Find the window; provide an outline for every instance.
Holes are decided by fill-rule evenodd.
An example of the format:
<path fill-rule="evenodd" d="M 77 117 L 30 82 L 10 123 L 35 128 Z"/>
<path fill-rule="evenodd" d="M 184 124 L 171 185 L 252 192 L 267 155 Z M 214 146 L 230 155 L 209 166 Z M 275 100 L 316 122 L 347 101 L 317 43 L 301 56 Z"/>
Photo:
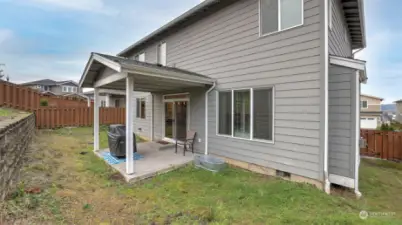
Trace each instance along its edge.
<path fill-rule="evenodd" d="M 218 92 L 217 100 L 218 102 L 218 106 L 217 121 L 218 119 L 217 133 L 221 135 L 228 135 L 233 137 L 254 140 L 258 140 L 273 141 L 273 133 L 274 103 L 273 88 L 253 88 L 249 89 L 226 91 Z"/>
<path fill-rule="evenodd" d="M 167 48 L 166 43 L 162 43 L 158 45 L 157 52 L 157 63 L 162 65 L 165 66 L 167 65 Z"/>
<path fill-rule="evenodd" d="M 366 109 L 368 108 L 368 103 L 365 99 L 364 101 L 361 101 L 361 108 Z"/>
<path fill-rule="evenodd" d="M 232 131 L 232 93 L 231 91 L 227 91 L 225 92 L 221 92 L 218 94 L 219 98 L 218 100 L 219 104 L 218 108 L 219 114 L 218 133 L 221 134 L 227 135 L 231 135 Z"/>
<path fill-rule="evenodd" d="M 139 118 L 145 119 L 146 117 L 146 102 L 145 98 L 137 98 L 136 101 L 136 117 Z"/>
<path fill-rule="evenodd" d="M 106 101 L 105 100 L 101 100 L 101 107 L 106 107 Z"/>
<path fill-rule="evenodd" d="M 67 86 L 62 86 L 62 92 L 67 92 L 68 90 L 67 91 Z"/>
<path fill-rule="evenodd" d="M 234 124 L 234 137 L 247 138 L 251 137 L 250 136 L 250 90 L 237 90 L 239 91 L 234 91 Z"/>
<path fill-rule="evenodd" d="M 143 62 L 145 62 L 145 53 L 141 53 L 140 55 L 139 53 L 138 60 L 138 61 Z"/>
<path fill-rule="evenodd" d="M 303 0 L 260 0 L 260 31 L 261 35 L 264 35 L 288 29 L 299 26 L 303 24 Z"/>
<path fill-rule="evenodd" d="M 253 105 L 255 106 L 253 112 L 253 127 L 254 131 L 253 134 L 253 138 L 257 139 L 268 140 L 272 140 L 273 135 L 272 131 L 273 123 L 273 93 L 272 89 L 254 89 L 253 98 Z"/>
<path fill-rule="evenodd" d="M 116 99 L 115 102 L 115 107 L 118 108 L 120 107 L 120 99 Z"/>

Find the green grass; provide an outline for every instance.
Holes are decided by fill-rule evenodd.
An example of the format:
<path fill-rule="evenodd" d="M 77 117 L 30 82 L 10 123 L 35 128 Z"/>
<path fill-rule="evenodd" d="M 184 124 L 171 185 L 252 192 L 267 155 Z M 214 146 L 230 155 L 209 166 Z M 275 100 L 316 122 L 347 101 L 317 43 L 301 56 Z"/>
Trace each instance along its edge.
<path fill-rule="evenodd" d="M 23 173 L 25 187 L 40 186 L 43 191 L 40 195 L 20 194 L 22 189 L 11 199 L 6 202 L 5 212 L 9 212 L 10 205 L 16 206 L 23 212 L 7 214 L 15 219 L 26 218 L 34 224 L 54 223 L 59 224 L 191 224 L 341 224 L 402 224 L 402 198 L 401 194 L 402 164 L 383 161 L 362 160 L 360 185 L 363 198 L 356 200 L 353 193 L 346 191 L 337 191 L 331 196 L 309 185 L 290 182 L 249 172 L 244 170 L 230 167 L 226 170 L 216 174 L 190 166 L 132 185 L 124 183 L 118 174 L 92 153 L 92 132 L 90 128 L 77 128 L 70 131 L 64 129 L 40 134 L 36 141 L 37 148 L 32 161 L 27 164 Z M 361 220 L 358 215 L 361 210 L 372 212 L 395 212 L 395 215 Z M 101 131 L 101 147 L 107 147 L 105 128 Z M 42 163 L 48 166 L 37 166 Z"/>
<path fill-rule="evenodd" d="M 0 117 L 6 117 L 11 116 L 14 112 L 14 110 L 7 108 L 0 108 Z"/>

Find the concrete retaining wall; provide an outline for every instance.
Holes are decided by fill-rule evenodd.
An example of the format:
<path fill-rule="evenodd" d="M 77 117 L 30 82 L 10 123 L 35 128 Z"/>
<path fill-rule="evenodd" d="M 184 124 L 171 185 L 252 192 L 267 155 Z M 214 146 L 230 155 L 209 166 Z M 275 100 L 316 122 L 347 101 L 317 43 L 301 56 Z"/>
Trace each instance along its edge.
<path fill-rule="evenodd" d="M 18 114 L 13 118 L 0 121 L 0 201 L 4 200 L 14 183 L 14 182 L 18 182 L 20 169 L 22 168 L 23 159 L 35 132 L 35 116 L 32 114 L 23 113 L 25 114 Z"/>

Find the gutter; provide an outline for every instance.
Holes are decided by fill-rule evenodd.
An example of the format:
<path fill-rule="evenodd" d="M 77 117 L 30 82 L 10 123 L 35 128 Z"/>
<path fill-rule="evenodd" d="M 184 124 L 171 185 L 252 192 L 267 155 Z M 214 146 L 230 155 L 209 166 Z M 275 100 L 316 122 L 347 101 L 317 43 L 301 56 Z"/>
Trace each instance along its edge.
<path fill-rule="evenodd" d="M 211 88 L 207 90 L 207 92 L 205 94 L 205 155 L 208 155 L 208 95 L 216 86 L 216 82 L 214 82 Z"/>
<path fill-rule="evenodd" d="M 330 61 L 328 45 L 329 45 L 329 30 L 328 32 L 329 16 L 328 10 L 329 8 L 329 0 L 325 0 L 324 3 L 324 44 L 325 48 L 324 53 L 324 100 L 324 133 L 324 166 L 324 191 L 328 194 L 330 194 L 330 187 L 328 163 L 328 134 L 329 112 L 328 114 L 329 109 L 328 104 L 329 106 L 329 93 L 328 89 L 329 89 L 328 85 L 329 75 L 329 61 Z"/>
<path fill-rule="evenodd" d="M 360 82 L 359 71 L 356 71 L 356 86 L 355 84 L 356 92 L 356 103 L 355 101 L 356 107 L 356 122 L 355 127 L 356 125 L 355 133 L 356 137 L 355 146 L 355 182 L 354 187 L 355 187 L 354 191 L 358 199 L 359 198 L 363 195 L 362 194 L 359 190 L 359 176 L 360 156 L 360 106 Z"/>

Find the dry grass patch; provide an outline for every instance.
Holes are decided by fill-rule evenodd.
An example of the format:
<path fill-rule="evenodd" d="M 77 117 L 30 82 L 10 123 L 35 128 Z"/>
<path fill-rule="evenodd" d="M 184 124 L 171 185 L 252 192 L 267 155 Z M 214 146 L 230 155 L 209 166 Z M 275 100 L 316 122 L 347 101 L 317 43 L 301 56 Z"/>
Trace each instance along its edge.
<path fill-rule="evenodd" d="M 117 173 L 92 153 L 92 131 L 88 128 L 78 128 L 43 132 L 37 137 L 28 157 L 28 162 L 23 171 L 23 181 L 6 203 L 1 204 L 3 217 L 10 221 L 16 220 L 24 224 L 268 224 L 401 224 L 402 210 L 400 191 L 402 184 L 398 180 L 402 175 L 402 169 L 399 164 L 376 161 L 363 161 L 361 175 L 361 189 L 364 195 L 363 199 L 358 201 L 350 193 L 345 191 L 329 196 L 309 185 L 294 183 L 274 178 L 270 178 L 235 168 L 229 168 L 223 172 L 215 174 L 189 166 L 133 185 L 126 184 Z M 396 216 L 361 220 L 357 214 L 362 210 L 381 212 L 396 212 Z M 41 192 L 37 194 L 26 193 L 25 188 L 40 187 Z M 101 146 L 106 147 L 106 132 L 101 132 Z"/>

